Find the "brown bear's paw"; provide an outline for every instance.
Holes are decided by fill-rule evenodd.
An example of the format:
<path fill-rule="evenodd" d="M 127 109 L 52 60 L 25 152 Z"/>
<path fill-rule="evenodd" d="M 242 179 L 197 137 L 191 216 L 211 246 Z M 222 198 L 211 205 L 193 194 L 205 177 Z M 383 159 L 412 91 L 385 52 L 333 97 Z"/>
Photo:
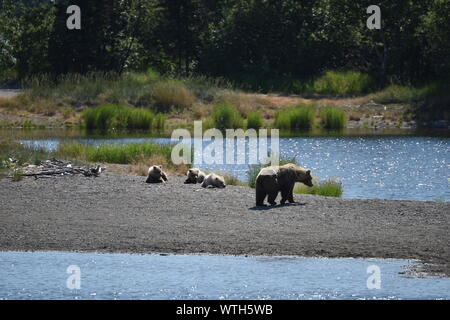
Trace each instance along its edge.
<path fill-rule="evenodd" d="M 256 203 L 256 206 L 259 207 L 267 207 L 267 205 L 263 203 L 258 203 L 260 204 Z"/>

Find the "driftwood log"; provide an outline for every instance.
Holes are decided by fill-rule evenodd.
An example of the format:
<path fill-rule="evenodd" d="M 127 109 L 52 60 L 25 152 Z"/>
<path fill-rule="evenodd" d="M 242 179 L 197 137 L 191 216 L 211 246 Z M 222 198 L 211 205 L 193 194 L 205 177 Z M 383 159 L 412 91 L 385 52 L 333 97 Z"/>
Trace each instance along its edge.
<path fill-rule="evenodd" d="M 57 176 L 74 175 L 81 174 L 87 177 L 91 177 L 92 176 L 97 177 L 106 169 L 99 166 L 95 167 L 90 167 L 78 166 L 74 165 L 69 162 L 64 161 L 53 158 L 41 162 L 41 165 L 29 165 L 25 167 L 21 168 L 22 174 L 24 176 L 33 176 L 36 178 L 44 178 L 48 177 Z"/>

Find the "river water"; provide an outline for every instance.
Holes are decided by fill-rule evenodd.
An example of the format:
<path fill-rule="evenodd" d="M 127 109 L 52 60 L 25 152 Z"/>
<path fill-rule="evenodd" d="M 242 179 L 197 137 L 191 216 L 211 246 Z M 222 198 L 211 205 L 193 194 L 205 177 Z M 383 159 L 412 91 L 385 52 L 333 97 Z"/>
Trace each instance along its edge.
<path fill-rule="evenodd" d="M 286 257 L 258 257 L 199 255 L 158 255 L 77 253 L 61 252 L 0 252 L 0 299 L 419 299 L 450 299 L 450 278 L 413 278 L 405 276 L 408 266 L 414 265 L 414 261 L 387 259 L 362 259 L 342 258 L 338 259 Z M 379 278 L 374 279 L 373 266 L 379 270 Z M 79 274 L 79 289 L 74 285 Z"/>

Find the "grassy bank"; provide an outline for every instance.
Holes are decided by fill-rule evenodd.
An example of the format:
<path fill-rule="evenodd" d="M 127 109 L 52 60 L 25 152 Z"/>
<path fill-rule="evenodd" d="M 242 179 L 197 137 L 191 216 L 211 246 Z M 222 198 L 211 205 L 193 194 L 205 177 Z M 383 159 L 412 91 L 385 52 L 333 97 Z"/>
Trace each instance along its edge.
<path fill-rule="evenodd" d="M 209 124 L 204 127 L 233 128 L 278 128 L 285 131 L 294 132 L 314 128 L 339 129 L 346 126 L 348 117 L 352 120 L 365 118 L 368 126 L 372 123 L 371 117 L 391 118 L 399 123 L 413 120 L 426 121 L 437 119 L 450 120 L 448 84 L 432 84 L 420 87 L 392 85 L 374 93 L 373 81 L 366 75 L 351 71 L 330 71 L 312 80 L 297 81 L 298 92 L 303 97 L 281 96 L 276 93 L 264 94 L 247 92 L 224 80 L 204 77 L 173 78 L 161 76 L 153 72 L 141 73 L 126 73 L 120 76 L 108 73 L 95 73 L 84 75 L 67 75 L 54 79 L 45 75 L 33 77 L 24 82 L 28 89 L 22 94 L 13 98 L 0 98 L 0 116 L 22 117 L 26 120 L 11 120 L 14 125 L 33 127 L 37 125 L 31 120 L 35 114 L 50 118 L 57 118 L 60 123 L 68 126 L 82 124 L 89 128 L 105 130 L 116 129 L 136 129 L 170 131 L 175 128 L 192 126 L 193 120 L 203 119 Z M 407 106 L 401 111 L 391 110 L 390 104 L 403 104 Z M 381 110 L 372 106 L 373 102 L 387 105 L 387 109 Z"/>
<path fill-rule="evenodd" d="M 87 109 L 81 114 L 87 130 L 119 130 L 123 129 L 134 130 L 149 130 L 153 129 L 164 130 L 165 117 L 159 113 L 157 118 L 151 111 L 141 108 L 136 108 L 119 105 L 112 105 L 109 104 Z"/>
<path fill-rule="evenodd" d="M 125 167 L 112 167 L 121 169 L 120 172 L 131 173 L 142 175 L 146 175 L 149 165 L 163 165 L 164 169 L 168 171 L 183 174 L 187 171 L 187 165 L 174 165 L 171 160 L 172 146 L 154 143 L 118 145 L 105 145 L 95 146 L 71 142 L 62 142 L 55 151 L 50 152 L 40 148 L 36 148 L 28 147 L 16 142 L 5 140 L 0 140 L 0 174 L 12 173 L 12 167 L 18 167 L 28 164 L 33 164 L 38 165 L 42 161 L 52 157 L 74 161 L 82 163 L 105 163 L 115 165 L 128 165 Z"/>

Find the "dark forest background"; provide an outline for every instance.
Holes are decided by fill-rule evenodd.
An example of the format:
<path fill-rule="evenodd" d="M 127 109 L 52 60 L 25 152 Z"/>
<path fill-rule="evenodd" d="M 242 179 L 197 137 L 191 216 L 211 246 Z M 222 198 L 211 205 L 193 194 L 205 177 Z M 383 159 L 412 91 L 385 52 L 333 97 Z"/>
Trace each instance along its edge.
<path fill-rule="evenodd" d="M 185 76 L 198 75 L 221 77 L 258 89 L 271 88 L 318 76 L 327 70 L 353 70 L 369 74 L 380 88 L 388 83 L 418 84 L 433 81 L 448 81 L 450 72 L 450 0 L 399 0 L 383 1 L 327 0 L 78 0 L 65 1 L 2 0 L 0 4 L 0 78 L 20 79 L 42 73 L 54 75 L 102 71 L 113 72 L 156 70 L 160 73 Z M 374 4 L 381 7 L 382 30 L 370 30 L 366 27 L 367 7 Z M 74 4 L 81 8 L 81 30 L 66 29 L 67 7 Z"/>

